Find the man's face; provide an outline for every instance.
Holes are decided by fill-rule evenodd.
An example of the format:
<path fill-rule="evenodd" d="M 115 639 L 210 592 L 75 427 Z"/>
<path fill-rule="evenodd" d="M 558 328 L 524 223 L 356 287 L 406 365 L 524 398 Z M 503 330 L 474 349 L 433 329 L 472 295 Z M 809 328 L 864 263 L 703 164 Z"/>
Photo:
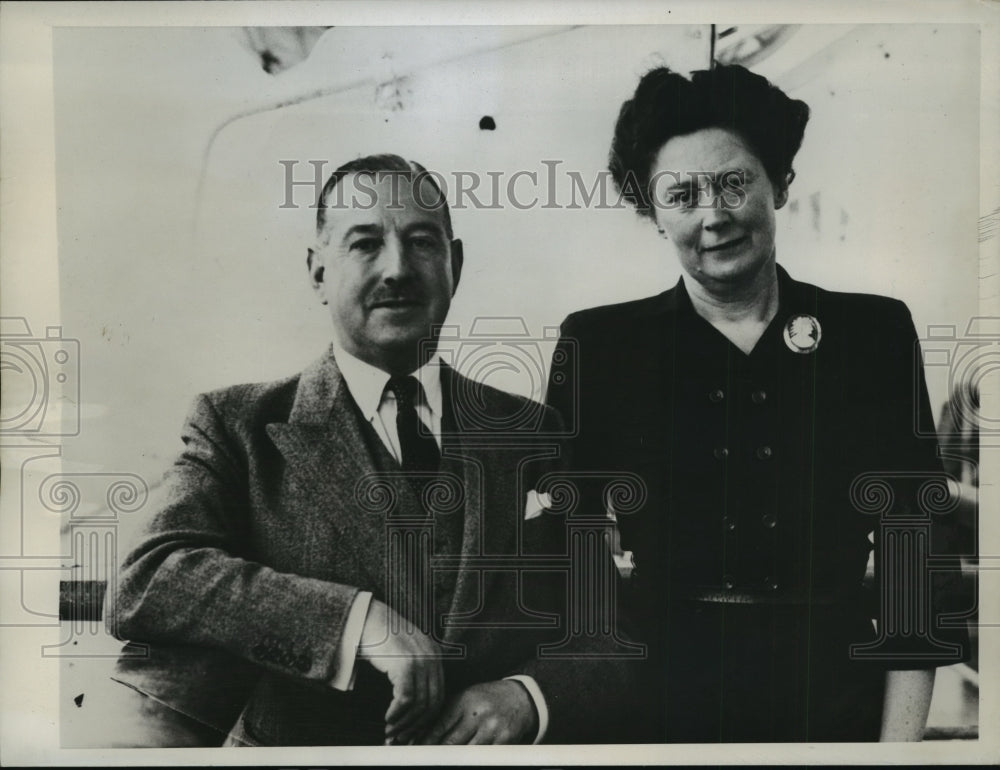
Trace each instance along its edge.
<path fill-rule="evenodd" d="M 448 240 L 440 195 L 425 175 L 414 180 L 402 175 L 351 175 L 341 178 L 343 206 L 330 206 L 317 248 L 309 253 L 309 266 L 314 288 L 330 310 L 339 344 L 350 354 L 391 374 L 407 374 L 423 364 L 419 352 L 431 353 L 435 345 L 419 342 L 432 337 L 432 327 L 444 323 L 460 276 L 462 261 L 461 242 Z"/>

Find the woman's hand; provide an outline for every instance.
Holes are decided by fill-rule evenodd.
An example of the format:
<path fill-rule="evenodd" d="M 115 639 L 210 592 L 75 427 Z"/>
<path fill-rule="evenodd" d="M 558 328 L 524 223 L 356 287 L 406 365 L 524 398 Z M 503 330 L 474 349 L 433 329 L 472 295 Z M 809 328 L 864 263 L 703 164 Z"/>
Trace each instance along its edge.
<path fill-rule="evenodd" d="M 885 742 L 920 741 L 923 737 L 936 673 L 936 669 L 918 669 L 916 670 L 892 670 L 887 672 L 880 741 Z"/>

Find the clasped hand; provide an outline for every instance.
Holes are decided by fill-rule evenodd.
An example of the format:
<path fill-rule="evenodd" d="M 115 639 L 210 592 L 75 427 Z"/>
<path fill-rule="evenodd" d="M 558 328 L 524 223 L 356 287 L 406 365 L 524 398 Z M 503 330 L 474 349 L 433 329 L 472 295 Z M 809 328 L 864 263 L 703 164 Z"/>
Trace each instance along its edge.
<path fill-rule="evenodd" d="M 386 744 L 493 744 L 526 742 L 537 728 L 537 717 L 530 696 L 522 685 L 513 680 L 492 681 L 471 686 L 444 704 L 444 675 L 440 650 L 433 640 L 381 601 L 372 600 L 362 633 L 357 656 L 388 676 L 393 697 L 385 716 Z"/>

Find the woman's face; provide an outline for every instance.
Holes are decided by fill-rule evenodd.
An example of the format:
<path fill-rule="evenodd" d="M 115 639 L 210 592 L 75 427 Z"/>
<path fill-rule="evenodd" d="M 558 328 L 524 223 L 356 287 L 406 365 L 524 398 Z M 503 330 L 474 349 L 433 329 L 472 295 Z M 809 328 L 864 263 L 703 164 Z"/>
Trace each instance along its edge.
<path fill-rule="evenodd" d="M 669 139 L 655 156 L 651 172 L 654 217 L 661 233 L 674 243 L 686 274 L 713 294 L 725 295 L 749 286 L 774 260 L 775 210 L 783 206 L 787 198 L 787 187 L 777 190 L 771 182 L 761 162 L 736 132 L 721 128 L 707 128 Z"/>

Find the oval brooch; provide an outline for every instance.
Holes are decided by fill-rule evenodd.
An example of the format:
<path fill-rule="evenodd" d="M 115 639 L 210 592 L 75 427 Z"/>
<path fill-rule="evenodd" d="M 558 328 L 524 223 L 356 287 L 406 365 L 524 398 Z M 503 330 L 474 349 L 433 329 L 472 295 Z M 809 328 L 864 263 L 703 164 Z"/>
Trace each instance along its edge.
<path fill-rule="evenodd" d="M 784 327 L 784 340 L 788 348 L 795 353 L 806 354 L 813 352 L 818 348 L 822 333 L 821 326 L 815 317 L 805 314 L 798 314 L 790 317 Z"/>

